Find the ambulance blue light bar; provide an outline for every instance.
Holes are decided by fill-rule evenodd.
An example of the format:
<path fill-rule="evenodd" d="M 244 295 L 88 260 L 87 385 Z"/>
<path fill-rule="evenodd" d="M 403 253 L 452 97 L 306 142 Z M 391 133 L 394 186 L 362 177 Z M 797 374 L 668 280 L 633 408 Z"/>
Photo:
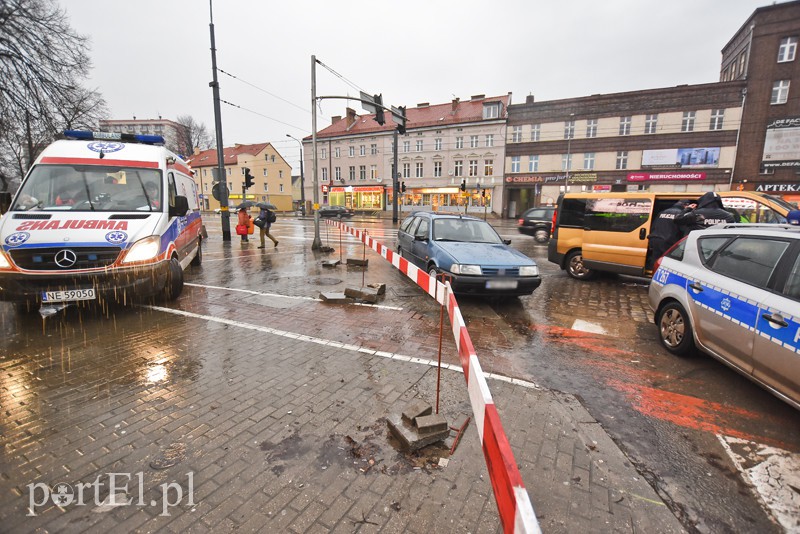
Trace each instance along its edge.
<path fill-rule="evenodd" d="M 63 133 L 66 138 L 80 140 L 101 140 L 122 141 L 146 144 L 159 145 L 164 145 L 165 141 L 163 137 L 158 135 L 132 134 L 115 132 L 97 132 L 77 130 L 65 130 Z"/>

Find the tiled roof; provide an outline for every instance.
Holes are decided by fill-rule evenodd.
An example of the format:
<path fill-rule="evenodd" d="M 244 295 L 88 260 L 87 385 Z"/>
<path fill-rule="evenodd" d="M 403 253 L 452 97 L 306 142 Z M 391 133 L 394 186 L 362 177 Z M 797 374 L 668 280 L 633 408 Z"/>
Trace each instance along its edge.
<path fill-rule="evenodd" d="M 454 102 L 449 102 L 445 104 L 429 105 L 422 107 L 406 108 L 406 129 L 423 127 L 442 126 L 479 121 L 483 120 L 483 103 L 499 102 L 502 104 L 499 119 L 507 118 L 507 108 L 510 98 L 510 94 L 494 97 L 488 97 L 459 101 L 454 107 Z M 395 129 L 396 125 L 391 119 L 391 113 L 385 112 L 386 121 L 383 127 L 374 121 L 374 114 L 362 115 L 356 115 L 355 122 L 348 129 L 348 122 L 346 117 L 317 132 L 317 138 L 351 135 L 366 134 L 391 131 Z M 310 135 L 303 140 L 311 140 Z"/>
<path fill-rule="evenodd" d="M 263 151 L 271 143 L 259 143 L 261 144 L 241 145 L 237 145 L 233 147 L 224 147 L 224 165 L 236 164 L 239 154 L 248 154 L 254 156 Z M 214 148 L 203 151 L 196 155 L 192 155 L 187 161 L 193 168 L 206 167 L 217 167 L 217 150 Z"/>

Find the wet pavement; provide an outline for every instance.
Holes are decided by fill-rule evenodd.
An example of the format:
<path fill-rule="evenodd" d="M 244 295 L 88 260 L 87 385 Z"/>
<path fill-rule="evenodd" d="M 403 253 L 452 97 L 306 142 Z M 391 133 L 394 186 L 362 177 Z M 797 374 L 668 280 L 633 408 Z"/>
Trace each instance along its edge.
<path fill-rule="evenodd" d="M 183 295 L 174 303 L 94 310 L 71 308 L 47 320 L 17 315 L 8 304 L 0 304 L 0 440 L 0 524 L 5 532 L 191 531 L 344 532 L 498 532 L 502 530 L 474 422 L 468 426 L 453 455 L 442 445 L 414 454 L 396 450 L 385 420 L 417 397 L 434 405 L 439 327 L 439 308 L 413 284 L 371 251 L 369 268 L 322 267 L 322 258 L 363 257 L 363 246 L 345 237 L 340 248 L 337 233 L 323 227 L 323 241 L 338 249 L 331 255 L 312 253 L 309 221 L 281 220 L 273 227 L 280 247 L 258 251 L 258 241 L 222 243 L 217 219 L 210 215 L 202 267 L 188 270 Z M 521 324 L 492 333 L 493 321 L 476 318 L 469 323 L 484 370 L 498 374 L 489 385 L 539 521 L 544 532 L 680 532 L 683 527 L 652 487 L 576 397 L 523 382 L 511 383 L 502 376 L 528 377 L 533 374 L 513 355 Z M 463 375 L 443 370 L 440 406 L 450 425 L 459 427 L 471 413 Z M 333 305 L 319 302 L 319 292 L 375 282 L 387 283 L 387 295 L 377 306 Z M 445 363 L 459 364 L 453 342 L 445 335 L 442 358 Z M 369 233 L 380 240 L 393 234 L 386 227 L 372 226 Z M 494 339 L 491 351 L 479 348 Z M 465 311 L 478 303 L 461 302 Z"/>

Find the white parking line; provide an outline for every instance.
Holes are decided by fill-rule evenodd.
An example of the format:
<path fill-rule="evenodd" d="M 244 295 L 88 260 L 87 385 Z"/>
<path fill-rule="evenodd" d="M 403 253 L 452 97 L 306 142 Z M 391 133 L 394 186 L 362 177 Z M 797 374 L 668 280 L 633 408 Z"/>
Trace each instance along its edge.
<path fill-rule="evenodd" d="M 434 367 L 439 366 L 437 361 L 407 356 L 396 353 L 386 352 L 353 345 L 345 344 L 338 341 L 324 339 L 242 322 L 175 309 L 149 305 L 143 305 L 141 307 L 170 314 L 214 322 L 240 328 L 257 331 L 297 340 L 371 355 L 404 362 L 413 363 Z M 537 384 L 530 382 L 497 374 L 487 374 L 486 377 L 531 389 L 542 389 Z M 460 364 L 452 364 L 442 363 L 441 368 L 464 374 Z"/>
<path fill-rule="evenodd" d="M 261 296 L 277 297 L 287 299 L 302 300 L 322 302 L 322 299 L 312 297 L 284 295 L 250 290 L 226 287 L 207 285 L 186 282 L 185 286 L 197 287 L 206 289 L 230 291 L 244 293 Z M 348 303 L 351 305 L 398 311 L 402 311 L 403 307 L 397 307 L 364 303 Z"/>

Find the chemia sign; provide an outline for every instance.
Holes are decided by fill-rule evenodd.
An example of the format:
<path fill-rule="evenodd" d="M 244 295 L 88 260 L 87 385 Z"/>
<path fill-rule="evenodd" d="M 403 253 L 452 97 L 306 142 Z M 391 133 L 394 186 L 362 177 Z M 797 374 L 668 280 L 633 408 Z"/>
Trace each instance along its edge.
<path fill-rule="evenodd" d="M 773 193 L 790 192 L 800 192 L 800 183 L 779 183 L 777 184 L 758 184 L 755 189 L 756 191 L 761 192 Z"/>

